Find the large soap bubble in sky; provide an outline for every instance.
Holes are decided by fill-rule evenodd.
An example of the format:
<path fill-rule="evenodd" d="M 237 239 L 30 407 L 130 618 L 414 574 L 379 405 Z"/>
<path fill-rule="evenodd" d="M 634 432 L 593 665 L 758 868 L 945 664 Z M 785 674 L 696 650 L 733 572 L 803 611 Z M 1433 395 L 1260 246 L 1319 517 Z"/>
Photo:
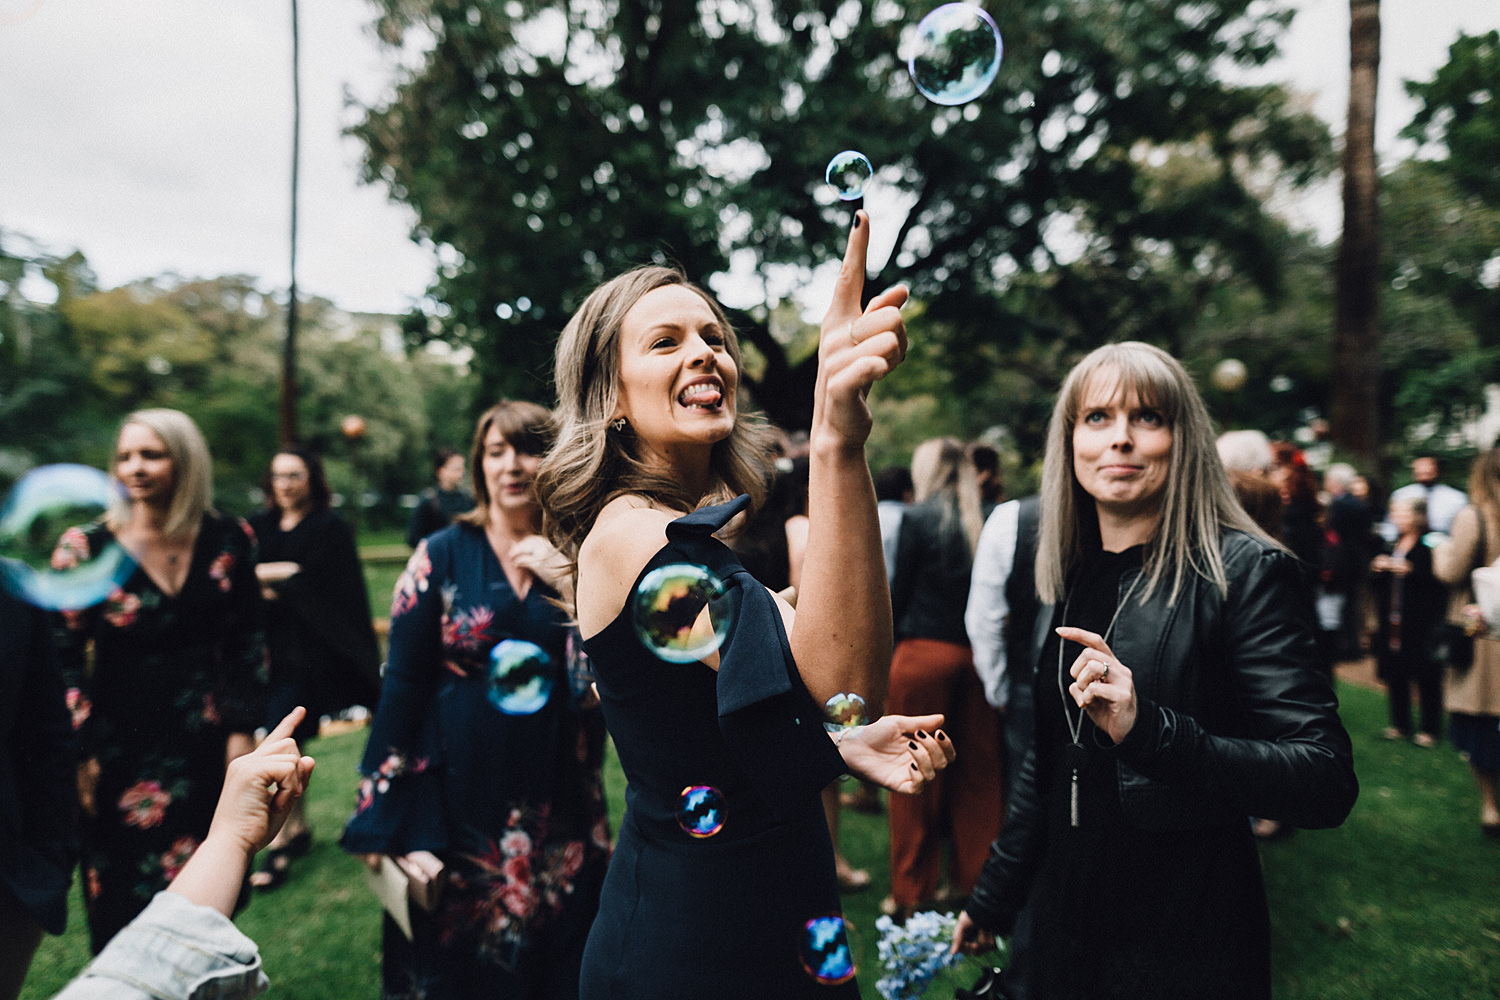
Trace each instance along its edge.
<path fill-rule="evenodd" d="M 917 89 L 930 100 L 941 105 L 959 105 L 972 101 L 988 89 L 995 79 L 1003 57 L 1003 45 L 1000 33 L 994 22 L 984 10 L 971 4 L 951 3 L 937 8 L 922 19 L 909 43 L 908 69 Z"/>

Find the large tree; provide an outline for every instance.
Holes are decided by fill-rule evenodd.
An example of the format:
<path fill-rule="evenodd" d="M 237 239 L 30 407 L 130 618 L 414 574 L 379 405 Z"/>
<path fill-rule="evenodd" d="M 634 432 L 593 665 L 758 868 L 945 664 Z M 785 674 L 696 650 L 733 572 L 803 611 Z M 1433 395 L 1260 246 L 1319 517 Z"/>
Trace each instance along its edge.
<path fill-rule="evenodd" d="M 761 357 L 751 389 L 772 418 L 792 427 L 806 422 L 814 359 L 789 351 L 771 320 L 787 288 L 838 254 L 849 215 L 827 192 L 821 176 L 832 153 L 854 147 L 871 158 L 887 202 L 902 206 L 881 223 L 896 245 L 872 283 L 908 282 L 949 355 L 964 362 L 959 388 L 984 376 L 969 357 L 1039 348 L 1051 373 L 1059 356 L 1125 333 L 1179 345 L 1195 313 L 1192 284 L 1231 268 L 1274 290 L 1278 266 L 1256 183 L 1306 180 L 1327 154 L 1327 132 L 1276 86 L 1229 83 L 1226 68 L 1259 66 L 1273 55 L 1289 9 L 1253 0 L 1079 0 L 1066 4 L 993 3 L 988 8 L 1005 34 L 1006 58 L 993 89 L 966 107 L 936 107 L 916 93 L 899 55 L 903 34 L 923 12 L 889 0 L 610 0 L 376 0 L 379 35 L 402 51 L 407 68 L 388 100 L 369 109 L 354 131 L 367 145 L 367 172 L 418 212 L 418 237 L 436 244 L 443 262 L 434 314 L 409 323 L 409 334 L 473 345 L 487 382 L 507 392 L 546 398 L 551 347 L 565 317 L 594 283 L 635 263 L 676 260 L 697 280 L 737 289 L 740 327 Z M 1163 169 L 1186 159 L 1191 170 Z"/>
<path fill-rule="evenodd" d="M 1378 469 L 1382 436 L 1380 417 L 1379 234 L 1379 183 L 1374 136 L 1380 44 L 1379 0 L 1351 0 L 1350 92 L 1343 155 L 1343 230 L 1336 263 L 1333 362 L 1339 377 L 1333 381 L 1330 411 L 1331 434 L 1335 444 L 1357 459 L 1364 469 Z"/>
<path fill-rule="evenodd" d="M 1484 346 L 1500 348 L 1500 241 L 1493 228 L 1500 209 L 1500 32 L 1492 31 L 1480 36 L 1461 35 L 1449 49 L 1449 61 L 1428 81 L 1407 83 L 1407 91 L 1420 101 L 1418 112 L 1402 134 L 1421 142 L 1422 169 L 1451 200 L 1440 221 L 1441 230 L 1457 237 L 1445 244 L 1442 259 L 1429 255 L 1420 266 L 1413 260 L 1424 284 L 1447 295 L 1459 313 L 1468 319 Z M 1500 373 L 1492 370 L 1483 373 L 1490 379 Z"/>

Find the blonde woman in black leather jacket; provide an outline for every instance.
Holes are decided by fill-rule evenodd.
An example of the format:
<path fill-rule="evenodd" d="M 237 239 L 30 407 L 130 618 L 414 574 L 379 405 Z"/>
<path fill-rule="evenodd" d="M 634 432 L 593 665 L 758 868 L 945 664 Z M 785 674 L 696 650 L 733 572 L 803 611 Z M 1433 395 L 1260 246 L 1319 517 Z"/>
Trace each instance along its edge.
<path fill-rule="evenodd" d="M 1024 924 L 1010 968 L 1014 993 L 1035 998 L 1270 997 L 1269 922 L 1256 849 L 1246 817 L 1255 814 L 1310 828 L 1341 824 L 1358 794 L 1349 742 L 1329 682 L 1317 671 L 1311 600 L 1295 559 L 1263 533 L 1238 506 L 1217 455 L 1205 406 L 1180 363 L 1148 344 L 1124 343 L 1099 348 L 1076 366 L 1063 385 L 1050 424 L 1036 577 L 1043 608 L 1036 638 L 1036 741 L 1026 759 L 1004 827 L 959 923 L 954 949 L 977 950 Z"/>

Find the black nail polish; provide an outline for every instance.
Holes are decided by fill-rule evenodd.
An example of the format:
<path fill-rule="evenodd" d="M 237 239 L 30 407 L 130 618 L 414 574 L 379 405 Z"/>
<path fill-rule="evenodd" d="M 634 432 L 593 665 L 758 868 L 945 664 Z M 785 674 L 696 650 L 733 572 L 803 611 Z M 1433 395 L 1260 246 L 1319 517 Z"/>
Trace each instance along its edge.
<path fill-rule="evenodd" d="M 916 764 L 913 762 L 909 764 L 909 766 L 914 771 L 918 769 Z"/>
<path fill-rule="evenodd" d="M 935 735 L 936 740 L 941 742 L 946 740 L 946 735 L 942 731 L 938 731 Z"/>
<path fill-rule="evenodd" d="M 920 738 L 927 738 L 925 731 L 918 730 L 916 735 Z"/>
<path fill-rule="evenodd" d="M 917 745 L 914 741 L 909 741 L 908 745 L 910 749 L 914 751 L 918 749 Z"/>

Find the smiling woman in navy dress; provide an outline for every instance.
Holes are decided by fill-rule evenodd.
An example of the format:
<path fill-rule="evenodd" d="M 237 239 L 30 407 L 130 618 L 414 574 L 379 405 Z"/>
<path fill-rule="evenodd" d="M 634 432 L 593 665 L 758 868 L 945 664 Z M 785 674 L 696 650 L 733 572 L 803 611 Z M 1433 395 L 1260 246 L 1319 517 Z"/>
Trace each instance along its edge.
<path fill-rule="evenodd" d="M 582 995 L 589 1000 L 702 996 L 785 1000 L 858 996 L 843 955 L 833 851 L 820 803 L 820 789 L 847 769 L 899 791 L 918 791 L 953 755 L 937 716 L 883 719 L 833 740 L 823 729 L 821 705 L 839 693 L 858 693 L 874 713 L 881 703 L 891 644 L 891 613 L 872 486 L 862 446 L 871 426 L 864 393 L 903 358 L 906 342 L 899 310 L 906 290 L 892 289 L 860 308 L 869 220 L 859 213 L 834 301 L 824 322 L 810 442 L 809 533 L 796 611 L 751 577 L 714 534 L 748 504 L 738 493 L 764 491 L 762 427 L 738 414 L 740 363 L 737 341 L 720 307 L 676 270 L 653 266 L 626 273 L 594 291 L 567 325 L 557 347 L 560 436 L 537 478 L 549 534 L 578 565 L 577 618 L 628 784 L 626 813 L 583 965 Z M 647 572 L 674 562 L 704 566 L 724 582 L 733 612 L 721 645 L 692 662 L 666 662 L 636 634 L 630 599 Z"/>
<path fill-rule="evenodd" d="M 387 916 L 383 944 L 383 997 L 434 1000 L 566 1000 L 577 995 L 579 962 L 608 856 L 609 836 L 601 779 L 603 718 L 576 702 L 567 669 L 567 618 L 555 602 L 570 592 L 566 563 L 538 533 L 541 515 L 531 488 L 537 464 L 553 438 L 550 415 L 534 403 L 506 402 L 489 409 L 478 422 L 471 465 L 477 508 L 420 542 L 397 585 L 393 601 L 388 669 L 363 761 L 357 812 L 347 825 L 342 846 L 376 864 L 381 855 L 431 854 L 444 864 L 435 909 L 411 908 L 412 940 Z M 510 683 L 501 668 L 507 652 L 517 652 L 531 686 Z"/>

